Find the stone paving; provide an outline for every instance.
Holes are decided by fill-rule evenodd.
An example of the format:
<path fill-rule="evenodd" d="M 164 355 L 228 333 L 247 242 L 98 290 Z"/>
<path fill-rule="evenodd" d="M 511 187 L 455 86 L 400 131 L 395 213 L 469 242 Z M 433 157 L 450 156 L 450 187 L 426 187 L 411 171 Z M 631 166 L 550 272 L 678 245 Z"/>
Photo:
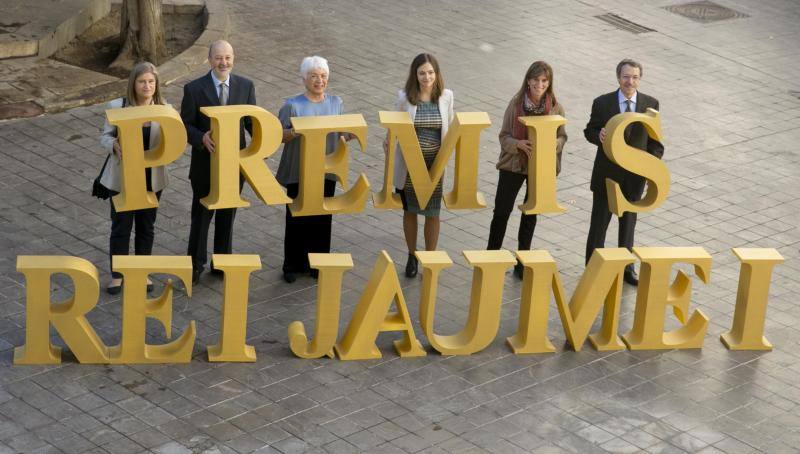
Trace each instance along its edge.
<path fill-rule="evenodd" d="M 234 251 L 260 254 L 265 268 L 252 276 L 248 317 L 248 342 L 256 346 L 258 361 L 253 364 L 208 364 L 204 347 L 218 338 L 222 282 L 206 274 L 190 298 L 176 296 L 173 330 L 179 333 L 194 319 L 198 334 L 193 362 L 185 365 L 139 366 L 80 366 L 68 352 L 61 366 L 12 367 L 13 347 L 24 344 L 24 280 L 14 269 L 18 254 L 72 254 L 93 261 L 107 280 L 108 205 L 89 196 L 91 182 L 103 160 L 98 141 L 103 105 L 0 124 L 0 230 L 0 452 L 223 452 L 534 452 L 767 453 L 796 452 L 800 443 L 799 333 L 799 267 L 800 109 L 800 5 L 790 0 L 718 2 L 749 17 L 702 24 L 662 9 L 678 2 L 424 1 L 397 2 L 233 0 L 227 3 L 233 22 L 237 72 L 255 80 L 259 105 L 276 113 L 284 98 L 302 90 L 296 69 L 303 55 L 320 54 L 331 60 L 330 92 L 343 96 L 347 112 L 364 114 L 370 126 L 367 151 L 354 152 L 350 171 L 366 173 L 374 189 L 382 184 L 383 157 L 377 111 L 390 109 L 413 55 L 425 50 L 439 56 L 447 86 L 455 91 L 456 111 L 487 111 L 494 125 L 481 136 L 480 185 L 491 206 L 496 186 L 497 133 L 504 109 L 531 61 L 544 58 L 555 67 L 555 89 L 566 110 L 568 135 L 558 195 L 568 212 L 540 218 L 533 244 L 556 257 L 568 295 L 581 275 L 591 199 L 588 185 L 595 149 L 581 136 L 594 97 L 615 88 L 614 65 L 623 57 L 639 58 L 645 66 L 641 90 L 660 99 L 668 165 L 674 182 L 668 201 L 658 210 L 639 217 L 637 245 L 701 246 L 714 256 L 710 284 L 695 279 L 692 304 L 711 318 L 703 350 L 599 353 L 587 346 L 578 354 L 568 347 L 555 308 L 551 308 L 550 335 L 559 350 L 553 355 L 513 356 L 503 340 L 516 331 L 521 283 L 507 273 L 500 331 L 492 346 L 469 357 L 444 357 L 433 351 L 419 329 L 417 334 L 430 353 L 424 358 L 400 359 L 392 348 L 393 333 L 379 336 L 382 361 L 299 360 L 290 353 L 285 329 L 295 319 L 313 327 L 316 282 L 305 276 L 293 284 L 283 283 L 280 273 L 284 209 L 257 203 L 238 212 Z M 776 349 L 768 353 L 730 352 L 717 340 L 731 325 L 739 267 L 730 247 L 776 247 L 787 260 L 773 275 L 765 333 Z M 385 248 L 401 268 L 405 259 L 400 213 L 368 208 L 362 213 L 334 218 L 333 250 L 352 253 L 356 267 L 345 275 L 342 326 L 346 324 L 380 250 Z M 471 273 L 459 251 L 485 248 L 492 208 L 443 213 L 440 245 L 457 264 L 443 273 L 437 313 L 437 332 L 456 332 L 465 322 Z M 188 155 L 170 167 L 172 182 L 161 201 L 155 243 L 156 254 L 184 254 L 189 220 Z M 106 344 L 117 343 L 120 335 L 120 299 L 104 294 L 89 319 Z M 637 35 L 617 29 L 593 16 L 611 12 L 656 31 Z M 401 279 L 413 319 L 418 320 L 419 279 Z M 625 287 L 619 332 L 630 328 L 636 290 Z M 177 107 L 187 77 L 165 90 Z M 513 249 L 519 215 L 512 215 L 505 246 Z M 150 343 L 165 343 L 163 328 L 148 324 Z M 68 284 L 56 278 L 53 297 L 68 295 Z M 616 239 L 616 221 L 607 236 Z M 277 154 L 268 164 L 277 169 Z"/>

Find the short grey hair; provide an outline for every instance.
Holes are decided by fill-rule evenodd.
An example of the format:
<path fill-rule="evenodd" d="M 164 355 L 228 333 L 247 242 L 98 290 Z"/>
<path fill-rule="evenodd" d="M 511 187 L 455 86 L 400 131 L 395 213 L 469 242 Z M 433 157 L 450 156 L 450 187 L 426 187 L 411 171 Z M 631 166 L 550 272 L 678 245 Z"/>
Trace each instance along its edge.
<path fill-rule="evenodd" d="M 303 79 L 306 79 L 307 75 L 313 70 L 318 69 L 324 70 L 328 74 L 330 73 L 329 69 L 328 62 L 324 57 L 316 56 L 305 57 L 302 62 L 300 66 L 300 74 Z"/>
<path fill-rule="evenodd" d="M 642 64 L 635 60 L 626 58 L 619 62 L 616 68 L 616 73 L 618 80 L 621 76 L 621 71 L 624 66 L 629 66 L 634 68 L 638 68 L 640 73 L 640 77 L 644 76 L 643 75 L 643 68 Z"/>

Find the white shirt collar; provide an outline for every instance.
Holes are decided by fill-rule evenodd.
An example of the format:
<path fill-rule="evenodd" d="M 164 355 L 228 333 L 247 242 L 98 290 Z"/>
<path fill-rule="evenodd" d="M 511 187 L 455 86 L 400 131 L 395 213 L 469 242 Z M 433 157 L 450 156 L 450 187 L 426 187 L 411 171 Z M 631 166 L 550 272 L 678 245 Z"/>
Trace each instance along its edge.
<path fill-rule="evenodd" d="M 228 74 L 228 77 L 223 81 L 219 80 L 215 75 L 215 74 L 212 69 L 210 72 L 215 87 L 218 88 L 220 84 L 224 82 L 228 87 L 229 89 L 230 87 L 230 74 Z"/>
<path fill-rule="evenodd" d="M 627 99 L 620 89 L 617 90 L 618 96 L 618 104 L 622 105 L 623 104 L 624 104 Z M 633 95 L 630 99 L 633 105 L 636 105 L 637 101 L 637 99 L 638 91 L 633 94 Z"/>

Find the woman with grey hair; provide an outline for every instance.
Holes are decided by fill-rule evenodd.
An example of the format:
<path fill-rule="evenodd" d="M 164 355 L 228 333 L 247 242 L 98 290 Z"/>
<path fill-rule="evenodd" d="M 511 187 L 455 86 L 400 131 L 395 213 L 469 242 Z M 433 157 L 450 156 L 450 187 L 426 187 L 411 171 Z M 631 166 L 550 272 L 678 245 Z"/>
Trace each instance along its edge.
<path fill-rule="evenodd" d="M 113 255 L 128 255 L 131 232 L 135 225 L 135 255 L 151 255 L 154 239 L 154 226 L 158 208 L 144 209 L 122 212 L 117 212 L 111 197 L 111 230 L 109 252 L 111 269 L 113 269 Z M 143 62 L 136 65 L 131 72 L 125 97 L 112 100 L 106 105 L 107 109 L 158 104 L 162 105 L 167 104 L 161 94 L 157 68 L 151 63 Z M 123 152 L 118 139 L 116 126 L 110 125 L 106 119 L 99 142 L 109 155 L 100 178 L 100 184 L 109 190 L 112 196 L 120 191 L 121 179 L 120 161 Z M 147 191 L 154 191 L 160 200 L 162 190 L 167 186 L 168 176 L 164 167 L 145 168 Z M 142 129 L 143 142 L 146 150 L 155 150 L 160 142 L 160 128 L 157 122 L 147 122 Z M 123 283 L 121 274 L 112 271 L 112 278 L 107 288 L 109 294 L 118 294 Z M 152 291 L 154 285 L 148 280 L 147 288 L 148 292 Z"/>
<path fill-rule="evenodd" d="M 339 115 L 343 113 L 343 103 L 340 97 L 326 93 L 329 77 L 329 69 L 327 59 L 317 56 L 305 57 L 300 66 L 300 74 L 305 88 L 304 92 L 288 98 L 280 110 L 278 116 L 283 128 L 283 151 L 276 177 L 279 183 L 286 188 L 287 194 L 292 200 L 298 196 L 300 167 L 301 139 L 294 131 L 291 121 L 292 117 L 308 116 Z M 332 215 L 304 216 L 293 216 L 287 204 L 286 211 L 283 274 L 284 280 L 289 283 L 294 282 L 298 274 L 307 273 L 316 278 L 317 272 L 309 268 L 308 253 L 330 253 Z M 334 196 L 336 179 L 334 174 L 326 174 L 324 184 L 324 196 L 329 197 Z M 332 154 L 336 149 L 340 134 L 334 133 L 327 136 L 326 154 Z M 351 135 L 343 134 L 347 140 L 353 139 Z"/>

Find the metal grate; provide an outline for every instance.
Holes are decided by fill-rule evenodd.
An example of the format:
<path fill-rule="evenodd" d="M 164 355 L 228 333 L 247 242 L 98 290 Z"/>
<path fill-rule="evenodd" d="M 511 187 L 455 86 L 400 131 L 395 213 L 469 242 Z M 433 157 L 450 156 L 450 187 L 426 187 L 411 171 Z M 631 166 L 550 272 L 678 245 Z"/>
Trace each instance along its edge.
<path fill-rule="evenodd" d="M 595 17 L 608 23 L 621 30 L 627 31 L 636 34 L 652 32 L 656 31 L 656 30 L 646 27 L 628 20 L 612 13 L 595 16 Z"/>
<path fill-rule="evenodd" d="M 715 3 L 707 0 L 701 0 L 684 4 L 668 6 L 663 8 L 673 13 L 678 14 L 701 23 L 707 23 L 731 19 L 750 17 L 745 14 Z"/>

